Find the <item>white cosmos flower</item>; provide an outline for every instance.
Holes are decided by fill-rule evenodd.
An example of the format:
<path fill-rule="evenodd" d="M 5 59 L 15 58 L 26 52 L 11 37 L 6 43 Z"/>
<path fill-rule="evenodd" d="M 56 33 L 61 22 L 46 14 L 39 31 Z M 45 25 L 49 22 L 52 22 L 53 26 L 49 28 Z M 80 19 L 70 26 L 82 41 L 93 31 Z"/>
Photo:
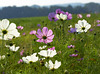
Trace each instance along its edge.
<path fill-rule="evenodd" d="M 36 57 L 37 53 L 35 53 L 30 56 L 22 57 L 22 60 L 26 63 L 28 63 L 26 64 L 34 62 L 38 61 L 38 57 Z"/>
<path fill-rule="evenodd" d="M 0 54 L 0 60 L 5 58 L 5 55 L 3 55 L 1 56 Z"/>
<path fill-rule="evenodd" d="M 14 37 L 19 37 L 20 35 L 21 34 L 17 31 L 16 26 L 17 25 L 13 23 L 9 24 L 9 20 L 5 19 L 4 18 L 1 22 L 0 20 L 0 39 L 7 40 L 12 39 Z"/>
<path fill-rule="evenodd" d="M 53 70 L 59 68 L 61 66 L 61 62 L 59 62 L 56 60 L 54 65 L 50 59 L 48 64 L 47 61 L 45 65 L 48 69 L 49 67 L 49 70 Z"/>
<path fill-rule="evenodd" d="M 8 45 L 4 45 L 7 47 L 12 51 L 16 52 L 20 47 L 18 45 L 16 48 L 14 43 L 12 46 Z"/>
<path fill-rule="evenodd" d="M 41 50 L 46 48 L 48 46 L 46 45 L 45 44 L 42 48 L 40 45 L 39 49 Z"/>
<path fill-rule="evenodd" d="M 91 25 L 89 23 L 88 24 L 86 20 L 81 20 L 83 21 L 79 20 L 78 23 L 79 24 L 75 24 L 75 28 L 77 28 L 76 31 L 77 32 L 87 32 L 88 30 L 89 28 L 90 30 Z"/>
<path fill-rule="evenodd" d="M 65 14 L 60 13 L 62 14 L 58 15 L 60 14 L 56 14 L 56 17 L 59 19 L 63 20 L 67 20 L 67 15 Z"/>
<path fill-rule="evenodd" d="M 38 54 L 45 57 L 52 57 L 56 55 L 57 54 L 56 50 L 52 50 L 48 49 L 49 50 L 41 50 Z"/>

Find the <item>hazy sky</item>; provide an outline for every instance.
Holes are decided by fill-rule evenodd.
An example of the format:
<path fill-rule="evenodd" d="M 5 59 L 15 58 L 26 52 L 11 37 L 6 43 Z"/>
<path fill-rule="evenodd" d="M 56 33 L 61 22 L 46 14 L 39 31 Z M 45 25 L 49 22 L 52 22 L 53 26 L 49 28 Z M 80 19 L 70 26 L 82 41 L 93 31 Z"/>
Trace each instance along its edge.
<path fill-rule="evenodd" d="M 100 3 L 100 0 L 0 0 L 0 6 L 12 6 L 16 5 L 17 6 L 22 6 L 29 5 L 30 6 L 36 4 L 41 6 L 48 5 L 60 4 L 67 3 L 80 3 L 78 2 L 83 3 L 93 2 Z"/>

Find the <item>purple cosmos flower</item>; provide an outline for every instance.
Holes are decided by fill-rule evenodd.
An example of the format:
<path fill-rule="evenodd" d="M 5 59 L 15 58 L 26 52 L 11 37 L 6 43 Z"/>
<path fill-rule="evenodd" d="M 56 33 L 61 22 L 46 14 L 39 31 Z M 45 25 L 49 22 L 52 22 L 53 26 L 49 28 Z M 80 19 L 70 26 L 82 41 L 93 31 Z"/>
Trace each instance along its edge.
<path fill-rule="evenodd" d="M 82 58 L 81 58 L 76 61 L 80 61 L 84 59 Z"/>
<path fill-rule="evenodd" d="M 75 50 L 76 53 L 79 53 L 77 52 L 79 51 Z"/>
<path fill-rule="evenodd" d="M 49 13 L 48 18 L 50 21 L 55 21 L 56 22 L 58 20 L 55 13 L 53 12 L 51 13 Z"/>
<path fill-rule="evenodd" d="M 70 45 L 70 46 L 67 47 L 69 48 L 74 48 L 75 46 L 74 45 Z"/>
<path fill-rule="evenodd" d="M 52 40 L 54 37 L 52 30 L 48 30 L 48 28 L 47 27 L 43 27 L 42 32 L 41 29 L 38 29 L 36 36 L 40 39 L 37 40 L 37 42 L 42 42 L 47 44 L 48 43 L 52 42 L 54 40 Z"/>
<path fill-rule="evenodd" d="M 90 32 L 94 30 L 92 29 L 89 30 Z"/>
<path fill-rule="evenodd" d="M 24 61 L 21 59 L 18 61 L 18 65 L 19 64 Z"/>
<path fill-rule="evenodd" d="M 36 35 L 36 31 L 34 30 L 33 30 L 29 33 L 32 35 Z"/>
<path fill-rule="evenodd" d="M 83 15 L 79 14 L 78 13 L 77 18 L 82 18 L 82 16 Z"/>
<path fill-rule="evenodd" d="M 61 12 L 61 9 L 56 9 L 56 14 L 61 14 L 62 10 Z"/>
<path fill-rule="evenodd" d="M 73 54 L 69 56 L 73 57 L 77 57 L 79 55 L 77 54 Z"/>
<path fill-rule="evenodd" d="M 20 53 L 21 57 L 23 55 L 24 51 L 23 49 Z"/>
<path fill-rule="evenodd" d="M 26 35 L 26 33 L 24 33 L 21 35 Z"/>
<path fill-rule="evenodd" d="M 86 17 L 91 17 L 91 14 L 87 14 Z"/>
<path fill-rule="evenodd" d="M 67 12 L 66 11 L 67 19 L 67 20 L 71 20 L 72 18 L 72 14 Z"/>
<path fill-rule="evenodd" d="M 53 48 L 47 48 L 54 51 L 55 49 L 55 47 L 51 47 Z"/>
<path fill-rule="evenodd" d="M 24 28 L 21 26 L 19 26 L 16 28 L 22 30 Z"/>
<path fill-rule="evenodd" d="M 70 28 L 70 31 L 67 32 L 74 33 L 76 32 L 76 28 Z"/>
<path fill-rule="evenodd" d="M 37 24 L 38 27 L 41 27 L 41 24 Z"/>
<path fill-rule="evenodd" d="M 100 24 L 97 24 L 97 26 L 100 26 Z"/>
<path fill-rule="evenodd" d="M 100 23 L 100 20 L 98 20 L 95 22 Z"/>

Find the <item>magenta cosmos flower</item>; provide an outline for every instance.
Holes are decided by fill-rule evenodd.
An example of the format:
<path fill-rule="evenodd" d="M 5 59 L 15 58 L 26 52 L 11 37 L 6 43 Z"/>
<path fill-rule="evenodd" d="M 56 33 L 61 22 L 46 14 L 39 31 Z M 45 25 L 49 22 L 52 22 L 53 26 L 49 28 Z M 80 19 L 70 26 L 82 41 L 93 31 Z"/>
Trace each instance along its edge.
<path fill-rule="evenodd" d="M 70 46 L 67 47 L 69 48 L 74 48 L 75 46 L 74 45 L 70 45 Z"/>
<path fill-rule="evenodd" d="M 91 14 L 87 14 L 86 17 L 91 17 Z"/>
<path fill-rule="evenodd" d="M 16 28 L 22 30 L 23 28 L 23 26 L 19 26 Z"/>
<path fill-rule="evenodd" d="M 78 18 L 82 18 L 82 14 L 78 14 L 77 17 Z"/>
<path fill-rule="evenodd" d="M 34 31 L 33 29 L 30 33 L 31 35 L 35 35 L 36 33 L 35 29 Z"/>
<path fill-rule="evenodd" d="M 37 40 L 37 42 L 42 42 L 47 44 L 48 43 L 52 42 L 54 40 L 52 40 L 54 37 L 52 30 L 48 30 L 48 28 L 47 27 L 43 27 L 42 32 L 41 29 L 38 29 L 36 36 L 40 39 Z"/>
<path fill-rule="evenodd" d="M 68 12 L 66 12 L 67 18 L 67 20 L 71 20 L 72 18 L 72 14 Z"/>
<path fill-rule="evenodd" d="M 53 12 L 51 13 L 49 13 L 48 18 L 50 21 L 55 21 L 56 22 L 58 20 L 55 13 Z"/>
<path fill-rule="evenodd" d="M 69 56 L 73 57 L 77 57 L 79 55 L 77 54 L 72 54 Z"/>

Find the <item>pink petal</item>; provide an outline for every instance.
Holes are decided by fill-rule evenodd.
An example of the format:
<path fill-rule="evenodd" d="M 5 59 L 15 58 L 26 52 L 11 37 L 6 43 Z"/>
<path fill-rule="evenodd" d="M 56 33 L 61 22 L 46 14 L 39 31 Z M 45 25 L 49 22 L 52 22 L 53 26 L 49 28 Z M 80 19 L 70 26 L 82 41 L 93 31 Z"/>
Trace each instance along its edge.
<path fill-rule="evenodd" d="M 41 29 L 38 29 L 37 33 L 39 36 L 43 36 L 43 32 L 42 34 Z"/>
<path fill-rule="evenodd" d="M 51 39 L 51 41 L 54 37 L 54 35 L 50 35 L 52 36 L 47 37 L 47 39 Z"/>
<path fill-rule="evenodd" d="M 42 36 L 36 34 L 37 38 L 40 38 L 41 40 Z"/>
<path fill-rule="evenodd" d="M 51 36 L 53 34 L 52 30 L 49 30 L 47 34 L 47 36 Z"/>
<path fill-rule="evenodd" d="M 48 32 L 48 28 L 47 27 L 43 27 L 43 30 L 42 28 L 43 35 L 45 35 L 46 36 Z"/>
<path fill-rule="evenodd" d="M 43 42 L 43 39 L 38 39 L 37 42 Z"/>
<path fill-rule="evenodd" d="M 49 39 L 51 40 L 47 39 L 47 43 L 49 43 L 53 41 L 54 40 Z"/>

